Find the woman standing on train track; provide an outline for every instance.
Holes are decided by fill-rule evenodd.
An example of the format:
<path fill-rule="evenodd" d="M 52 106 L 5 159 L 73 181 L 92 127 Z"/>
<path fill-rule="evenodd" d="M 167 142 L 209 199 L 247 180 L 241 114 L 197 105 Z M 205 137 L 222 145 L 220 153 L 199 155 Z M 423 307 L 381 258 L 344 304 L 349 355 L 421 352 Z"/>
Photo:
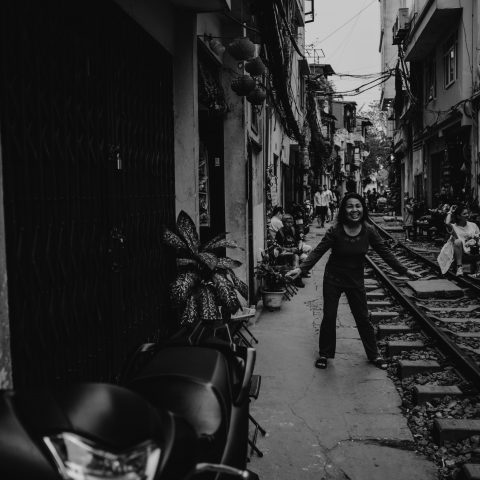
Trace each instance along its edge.
<path fill-rule="evenodd" d="M 335 225 L 331 226 L 321 241 L 301 265 L 286 274 L 293 279 L 309 271 L 330 248 L 331 254 L 326 264 L 323 281 L 323 318 L 320 329 L 319 344 L 319 356 L 315 363 L 316 368 L 327 368 L 327 358 L 334 358 L 336 346 L 336 319 L 340 295 L 344 292 L 355 320 L 368 360 L 379 368 L 386 369 L 387 363 L 379 354 L 374 329 L 370 321 L 364 279 L 364 268 L 365 256 L 370 246 L 395 270 L 401 274 L 406 274 L 413 278 L 420 278 L 417 273 L 404 267 L 393 255 L 375 229 L 369 222 L 368 211 L 364 200 L 358 193 L 348 193 L 342 200 Z"/>
<path fill-rule="evenodd" d="M 476 262 L 480 259 L 480 255 L 471 255 L 470 247 L 467 243 L 470 238 L 480 235 L 480 230 L 477 224 L 467 220 L 469 217 L 469 209 L 463 204 L 452 205 L 445 218 L 445 222 L 448 232 L 452 234 L 453 240 L 454 259 L 456 263 L 456 276 L 463 276 L 463 257 L 467 254 L 467 260 L 471 262 L 476 270 Z M 474 278 L 479 278 L 478 273 L 472 272 Z"/>

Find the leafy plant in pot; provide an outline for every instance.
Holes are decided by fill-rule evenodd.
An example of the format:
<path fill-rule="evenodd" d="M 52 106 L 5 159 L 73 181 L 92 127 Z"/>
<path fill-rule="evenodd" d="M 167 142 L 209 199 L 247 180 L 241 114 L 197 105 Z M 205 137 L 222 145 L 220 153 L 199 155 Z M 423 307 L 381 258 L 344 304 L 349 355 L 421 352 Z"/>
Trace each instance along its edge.
<path fill-rule="evenodd" d="M 237 293 L 246 299 L 248 295 L 248 286 L 236 276 L 233 270 L 241 265 L 241 262 L 220 254 L 223 248 L 240 248 L 234 241 L 225 239 L 226 233 L 218 235 L 204 244 L 200 244 L 199 237 L 194 222 L 186 212 L 181 211 L 178 216 L 176 224 L 176 232 L 164 227 L 162 242 L 176 251 L 177 273 L 175 280 L 170 284 L 170 295 L 179 312 L 179 323 L 181 327 L 195 324 L 200 320 L 206 322 L 212 322 L 221 318 L 225 318 L 242 308 Z"/>
<path fill-rule="evenodd" d="M 264 306 L 270 310 L 280 308 L 283 298 L 290 299 L 298 290 L 296 286 L 292 283 L 292 280 L 285 276 L 286 271 L 285 267 L 273 265 L 267 260 L 265 259 L 255 267 L 255 274 L 257 279 L 261 281 L 261 292 Z"/>

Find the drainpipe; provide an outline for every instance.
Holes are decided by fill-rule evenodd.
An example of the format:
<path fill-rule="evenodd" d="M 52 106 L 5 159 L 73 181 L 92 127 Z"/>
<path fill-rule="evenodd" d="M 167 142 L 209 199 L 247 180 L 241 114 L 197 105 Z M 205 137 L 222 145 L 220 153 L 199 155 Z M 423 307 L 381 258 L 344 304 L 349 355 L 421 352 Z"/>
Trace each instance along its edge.
<path fill-rule="evenodd" d="M 12 366 L 10 343 L 10 322 L 8 308 L 8 293 L 7 274 L 6 257 L 5 234 L 5 227 L 4 206 L 3 201 L 0 204 L 0 389 L 13 389 Z M 0 198 L 4 199 L 3 190 L 3 162 L 1 144 L 1 137 L 0 140 Z"/>

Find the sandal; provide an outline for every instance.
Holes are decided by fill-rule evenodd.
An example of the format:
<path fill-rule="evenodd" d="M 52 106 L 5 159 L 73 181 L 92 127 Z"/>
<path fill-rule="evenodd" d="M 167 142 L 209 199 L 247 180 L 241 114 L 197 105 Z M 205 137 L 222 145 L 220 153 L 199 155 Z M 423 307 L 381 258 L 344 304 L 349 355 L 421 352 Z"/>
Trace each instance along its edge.
<path fill-rule="evenodd" d="M 370 363 L 383 370 L 387 369 L 388 365 L 388 362 L 383 358 L 379 356 L 377 358 L 370 360 Z"/>
<path fill-rule="evenodd" d="M 480 280 L 480 272 L 476 272 L 478 273 L 469 274 L 469 277 L 477 280 Z"/>
<path fill-rule="evenodd" d="M 315 367 L 321 369 L 326 369 L 327 367 L 327 358 L 325 357 L 320 356 L 316 361 L 315 363 Z"/>

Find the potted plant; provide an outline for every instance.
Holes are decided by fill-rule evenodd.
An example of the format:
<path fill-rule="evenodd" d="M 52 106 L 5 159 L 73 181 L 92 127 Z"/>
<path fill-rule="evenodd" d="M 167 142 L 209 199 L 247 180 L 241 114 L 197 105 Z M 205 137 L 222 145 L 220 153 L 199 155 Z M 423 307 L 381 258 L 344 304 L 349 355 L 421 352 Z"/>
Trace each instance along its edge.
<path fill-rule="evenodd" d="M 240 248 L 234 241 L 225 239 L 226 234 L 221 234 L 200 246 L 199 237 L 194 222 L 186 212 L 181 211 L 178 216 L 176 224 L 176 232 L 165 227 L 162 237 L 163 243 L 175 250 L 178 269 L 176 277 L 170 285 L 170 295 L 179 312 L 179 322 L 181 327 L 193 324 L 200 320 L 206 322 L 212 322 L 221 318 L 225 318 L 241 309 L 241 305 L 237 293 L 246 299 L 248 295 L 248 286 L 236 276 L 233 270 L 241 265 L 241 262 L 220 254 L 223 248 Z"/>
<path fill-rule="evenodd" d="M 297 287 L 293 284 L 291 279 L 285 276 L 287 270 L 285 267 L 272 264 L 270 261 L 264 258 L 257 266 L 255 269 L 256 278 L 260 280 L 261 284 L 261 290 L 263 305 L 270 311 L 280 308 L 282 303 L 283 298 L 288 300 L 298 291 Z"/>

